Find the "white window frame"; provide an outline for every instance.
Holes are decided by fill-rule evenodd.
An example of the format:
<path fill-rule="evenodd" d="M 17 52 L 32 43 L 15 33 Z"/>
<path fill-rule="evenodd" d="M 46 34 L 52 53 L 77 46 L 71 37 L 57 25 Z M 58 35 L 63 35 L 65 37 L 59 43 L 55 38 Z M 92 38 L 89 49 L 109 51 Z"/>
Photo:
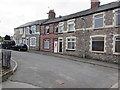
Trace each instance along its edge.
<path fill-rule="evenodd" d="M 105 23 L 104 22 L 105 22 L 105 18 L 103 17 L 105 17 L 105 13 L 103 11 L 102 13 L 98 13 L 93 15 L 93 29 L 96 29 L 104 28 L 105 27 Z M 95 25 L 95 17 L 100 15 L 101 15 L 102 15 L 103 19 L 103 25 L 102 27 L 98 27 L 96 28 Z"/>
<path fill-rule="evenodd" d="M 36 34 L 36 25 L 34 25 L 32 26 L 31 27 L 32 34 Z"/>
<path fill-rule="evenodd" d="M 92 52 L 101 53 L 105 53 L 106 51 L 106 35 L 92 35 L 94 36 L 90 36 L 90 46 L 88 47 L 90 47 L 89 51 Z M 104 37 L 104 51 L 92 51 L 92 38 L 96 38 L 94 37 Z"/>
<path fill-rule="evenodd" d="M 114 11 L 114 25 L 116 26 L 120 26 L 120 25 L 117 25 L 116 20 L 117 19 L 116 15 L 117 15 L 120 15 L 120 13 L 118 14 L 117 13 L 117 11 L 120 11 L 120 9 L 118 9 Z"/>
<path fill-rule="evenodd" d="M 116 35 L 113 35 L 113 54 L 120 55 L 120 53 L 116 52 L 115 51 L 115 47 L 116 49 L 115 45 L 116 39 L 117 36 L 120 36 L 120 34 L 116 34 Z"/>
<path fill-rule="evenodd" d="M 66 50 L 76 50 L 76 42 L 76 37 L 70 36 L 72 37 L 67 37 L 66 40 Z M 68 39 L 74 39 L 75 41 L 71 41 L 74 42 L 74 49 L 72 49 L 68 48 Z"/>
<path fill-rule="evenodd" d="M 31 34 L 29 33 L 30 27 L 26 27 L 26 35 L 27 35 Z"/>
<path fill-rule="evenodd" d="M 59 31 L 59 25 L 54 25 L 54 33 L 58 33 Z M 58 29 L 58 32 L 56 32 L 56 29 Z"/>
<path fill-rule="evenodd" d="M 36 37 L 31 37 L 30 40 L 30 46 L 31 46 L 35 47 L 36 45 Z M 32 39 L 35 39 L 35 43 L 33 45 L 32 43 Z"/>
<path fill-rule="evenodd" d="M 68 20 L 67 23 L 67 32 L 70 32 L 75 31 L 75 23 L 75 19 L 71 19 L 73 20 Z M 74 29 L 72 30 L 69 29 L 69 25 L 70 25 L 73 24 L 74 28 L 73 26 Z"/>
<path fill-rule="evenodd" d="M 44 39 L 44 49 L 50 49 L 50 43 L 50 39 Z M 45 47 L 45 40 L 48 40 L 46 41 L 48 44 L 48 47 Z M 48 42 L 49 42 L 49 43 L 48 43 Z"/>
<path fill-rule="evenodd" d="M 64 31 L 64 22 L 60 22 L 58 28 L 58 33 L 63 33 Z M 60 27 L 62 27 L 62 32 L 60 28 Z"/>
<path fill-rule="evenodd" d="M 48 25 L 46 26 L 45 27 L 45 33 L 48 34 L 50 33 L 50 26 Z M 49 29 L 49 32 L 46 31 Z"/>

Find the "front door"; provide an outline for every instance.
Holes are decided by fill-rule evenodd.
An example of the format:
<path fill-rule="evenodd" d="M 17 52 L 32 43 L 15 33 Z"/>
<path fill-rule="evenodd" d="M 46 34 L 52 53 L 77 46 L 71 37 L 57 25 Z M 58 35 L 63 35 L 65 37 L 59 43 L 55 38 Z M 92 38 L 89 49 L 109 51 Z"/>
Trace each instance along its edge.
<path fill-rule="evenodd" d="M 58 41 L 56 40 L 54 40 L 54 53 L 57 53 L 58 51 Z"/>
<path fill-rule="evenodd" d="M 63 50 L 63 45 L 62 47 L 63 43 L 63 39 L 59 39 L 59 52 L 62 52 Z"/>
<path fill-rule="evenodd" d="M 26 38 L 26 44 L 29 50 L 29 38 Z"/>

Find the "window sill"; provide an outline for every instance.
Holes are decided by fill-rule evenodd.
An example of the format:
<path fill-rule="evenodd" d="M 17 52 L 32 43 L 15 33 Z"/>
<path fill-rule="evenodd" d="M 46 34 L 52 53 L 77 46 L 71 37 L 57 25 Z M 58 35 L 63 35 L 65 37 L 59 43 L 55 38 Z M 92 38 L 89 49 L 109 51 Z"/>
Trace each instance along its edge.
<path fill-rule="evenodd" d="M 113 52 L 115 53 L 112 54 L 116 55 L 120 55 L 120 53 Z"/>
<path fill-rule="evenodd" d="M 96 28 L 95 27 L 92 29 L 96 30 L 100 29 L 104 29 L 106 27 L 102 27 Z"/>
<path fill-rule="evenodd" d="M 63 34 L 63 32 L 59 33 L 57 34 Z"/>
<path fill-rule="evenodd" d="M 68 33 L 74 33 L 76 31 L 68 31 Z"/>
<path fill-rule="evenodd" d="M 105 51 L 91 51 L 89 52 L 98 53 L 105 53 Z"/>
<path fill-rule="evenodd" d="M 30 45 L 30 47 L 35 47 L 37 46 Z"/>
<path fill-rule="evenodd" d="M 66 49 L 66 51 L 75 51 L 75 49 Z"/>

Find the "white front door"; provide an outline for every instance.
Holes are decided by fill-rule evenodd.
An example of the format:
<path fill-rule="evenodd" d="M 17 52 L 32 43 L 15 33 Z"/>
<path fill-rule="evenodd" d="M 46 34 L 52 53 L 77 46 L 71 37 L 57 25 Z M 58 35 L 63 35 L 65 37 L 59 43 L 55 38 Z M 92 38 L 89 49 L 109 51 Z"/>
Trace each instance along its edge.
<path fill-rule="evenodd" d="M 29 38 L 26 38 L 26 44 L 28 47 L 29 50 Z"/>
<path fill-rule="evenodd" d="M 57 53 L 58 49 L 58 41 L 56 40 L 54 40 L 54 53 Z"/>

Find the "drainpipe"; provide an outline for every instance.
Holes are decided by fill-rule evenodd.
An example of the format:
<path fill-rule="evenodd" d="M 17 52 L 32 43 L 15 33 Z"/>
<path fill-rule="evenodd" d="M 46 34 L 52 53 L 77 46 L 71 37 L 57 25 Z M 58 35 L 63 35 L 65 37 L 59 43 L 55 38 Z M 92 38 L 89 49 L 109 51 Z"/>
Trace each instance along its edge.
<path fill-rule="evenodd" d="M 40 29 L 39 30 L 40 34 L 39 35 L 39 50 L 40 52 L 41 42 L 41 25 L 39 25 Z"/>
<path fill-rule="evenodd" d="M 81 17 L 81 20 L 84 22 L 83 27 L 84 27 L 83 34 L 83 38 L 84 42 L 83 47 L 84 51 L 83 49 L 83 56 L 82 54 L 83 58 L 86 58 L 86 24 L 87 26 L 86 19 L 83 17 Z"/>

